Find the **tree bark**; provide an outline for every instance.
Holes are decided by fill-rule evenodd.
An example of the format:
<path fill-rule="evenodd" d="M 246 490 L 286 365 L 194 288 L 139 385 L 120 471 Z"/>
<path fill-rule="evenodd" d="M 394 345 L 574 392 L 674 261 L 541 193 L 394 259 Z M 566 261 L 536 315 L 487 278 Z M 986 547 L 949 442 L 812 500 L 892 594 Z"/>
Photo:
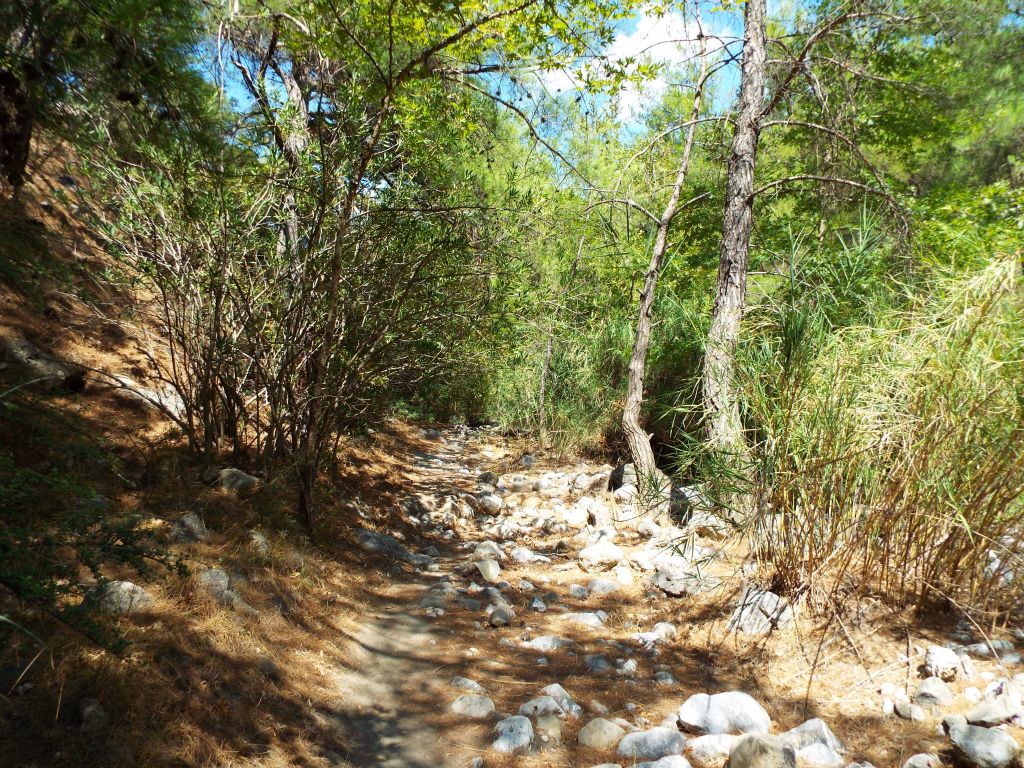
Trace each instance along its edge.
<path fill-rule="evenodd" d="M 720 257 L 711 325 L 707 341 L 702 378 L 703 402 L 707 423 L 708 441 L 711 448 L 738 455 L 745 453 L 745 445 L 734 384 L 735 349 L 745 304 L 754 194 L 754 173 L 764 99 L 765 77 L 765 0 L 747 0 L 745 8 L 745 34 L 741 76 L 739 111 L 735 125 L 729 164 Z"/>
<path fill-rule="evenodd" d="M 626 394 L 622 420 L 623 429 L 636 472 L 637 480 L 637 497 L 642 514 L 655 513 L 667 507 L 670 491 L 664 475 L 657 472 L 649 436 L 643 426 L 640 418 L 643 395 L 646 361 L 651 339 L 652 313 L 657 283 L 668 247 L 668 236 L 673 221 L 680 207 L 679 200 L 688 172 L 707 73 L 705 39 L 700 34 L 700 68 L 696 84 L 690 120 L 683 151 L 670 198 L 659 221 L 639 303 L 634 342 L 628 370 Z"/>

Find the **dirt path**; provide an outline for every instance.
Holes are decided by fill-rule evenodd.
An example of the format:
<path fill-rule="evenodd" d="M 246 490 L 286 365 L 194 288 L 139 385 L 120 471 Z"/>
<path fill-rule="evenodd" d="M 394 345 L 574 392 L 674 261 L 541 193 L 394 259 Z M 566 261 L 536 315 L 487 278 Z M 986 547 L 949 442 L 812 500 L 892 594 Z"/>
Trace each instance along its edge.
<path fill-rule="evenodd" d="M 353 667 L 337 671 L 337 683 L 345 698 L 344 728 L 353 747 L 346 759 L 352 765 L 375 765 L 384 768 L 444 768 L 467 765 L 467 754 L 450 743 L 452 735 L 437 724 L 443 711 L 444 691 L 451 676 L 444 671 L 450 664 L 448 645 L 453 631 L 425 615 L 419 601 L 456 562 L 455 556 L 436 557 L 437 571 L 424 573 L 397 568 L 390 592 L 394 601 L 368 613 L 360 630 L 353 635 L 348 654 Z M 462 459 L 467 443 L 466 437 L 451 434 L 432 452 L 418 452 L 410 469 L 411 480 L 423 496 L 444 492 L 466 478 Z"/>

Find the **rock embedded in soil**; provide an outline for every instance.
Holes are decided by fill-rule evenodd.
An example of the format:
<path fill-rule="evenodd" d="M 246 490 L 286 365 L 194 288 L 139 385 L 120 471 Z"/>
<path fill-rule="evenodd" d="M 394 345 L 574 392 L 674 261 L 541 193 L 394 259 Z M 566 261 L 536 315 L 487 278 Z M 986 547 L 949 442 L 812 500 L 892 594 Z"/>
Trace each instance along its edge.
<path fill-rule="evenodd" d="M 988 699 L 981 701 L 966 714 L 967 723 L 985 727 L 993 727 L 1020 717 L 1024 716 L 1024 705 L 1019 688 L 1014 684 L 1008 683 L 1003 685 L 1000 691 Z"/>
<path fill-rule="evenodd" d="M 743 736 L 727 734 L 710 734 L 686 740 L 685 755 L 694 768 L 722 768 L 727 761 L 731 750 Z"/>
<path fill-rule="evenodd" d="M 600 611 L 578 612 L 572 612 L 564 614 L 563 619 L 572 623 L 596 629 L 603 628 L 608 616 L 607 612 Z"/>
<path fill-rule="evenodd" d="M 501 568 L 496 560 L 489 558 L 485 558 L 474 562 L 473 564 L 485 580 L 490 582 L 494 582 L 498 581 L 501 572 Z"/>
<path fill-rule="evenodd" d="M 574 718 L 579 717 L 582 713 L 582 709 L 569 694 L 561 684 L 555 683 L 544 687 L 541 692 L 546 695 L 552 697 L 559 705 L 567 716 Z"/>
<path fill-rule="evenodd" d="M 525 753 L 532 747 L 534 736 L 532 724 L 529 718 L 517 715 L 504 718 L 495 727 L 497 737 L 491 745 L 494 750 L 501 753 Z"/>
<path fill-rule="evenodd" d="M 623 560 L 625 556 L 622 549 L 610 541 L 602 540 L 588 546 L 579 552 L 578 559 L 585 568 L 591 569 L 610 568 Z"/>
<path fill-rule="evenodd" d="M 612 749 L 626 734 L 626 730 L 617 724 L 603 718 L 595 718 L 582 727 L 578 735 L 579 744 L 585 747 L 601 750 Z"/>
<path fill-rule="evenodd" d="M 560 746 L 562 742 L 562 719 L 556 715 L 541 715 L 536 718 L 536 722 L 534 728 L 536 740 L 541 749 L 550 749 Z"/>
<path fill-rule="evenodd" d="M 518 546 L 511 550 L 510 557 L 514 562 L 522 564 L 539 563 L 550 563 L 551 561 L 549 557 L 539 554 L 524 546 Z"/>
<path fill-rule="evenodd" d="M 391 536 L 360 528 L 356 532 L 356 542 L 365 551 L 390 557 L 414 565 L 425 565 L 431 562 L 431 557 L 424 555 L 411 553 L 398 540 Z"/>
<path fill-rule="evenodd" d="M 953 695 L 947 684 L 938 677 L 929 677 L 921 682 L 912 698 L 913 703 L 926 708 L 937 709 L 949 705 L 953 700 Z"/>
<path fill-rule="evenodd" d="M 477 495 L 477 506 L 484 514 L 495 515 L 503 508 L 504 503 L 501 497 L 494 493 L 488 492 Z"/>
<path fill-rule="evenodd" d="M 545 695 L 531 700 L 521 705 L 518 710 L 518 714 L 523 716 L 532 717 L 548 714 L 561 715 L 565 714 L 564 710 L 555 699 L 554 697 Z"/>
<path fill-rule="evenodd" d="M 208 540 L 208 531 L 203 521 L 196 512 L 188 512 L 173 523 L 171 531 L 171 537 L 173 541 L 188 542 L 202 542 Z"/>
<path fill-rule="evenodd" d="M 963 715 L 948 715 L 943 720 L 943 727 L 960 757 L 977 768 L 1006 768 L 1017 763 L 1020 750 L 1014 738 L 1004 731 L 996 728 L 985 728 L 968 724 Z"/>
<path fill-rule="evenodd" d="M 92 598 L 103 612 L 114 615 L 127 615 L 147 610 L 152 607 L 154 601 L 151 595 L 142 587 L 129 581 L 110 581 L 94 589 L 91 593 Z"/>
<path fill-rule="evenodd" d="M 898 717 L 915 722 L 923 722 L 925 718 L 925 711 L 922 706 L 913 703 L 904 696 L 900 696 L 894 702 L 894 712 Z"/>
<path fill-rule="evenodd" d="M 835 735 L 824 721 L 819 718 L 814 718 L 784 733 L 780 737 L 792 746 L 798 753 L 805 748 L 815 744 L 820 744 L 837 753 L 841 754 L 845 752 L 845 747 Z"/>
<path fill-rule="evenodd" d="M 219 471 L 217 477 L 218 486 L 223 489 L 230 490 L 241 493 L 246 493 L 255 489 L 260 483 L 260 479 L 244 472 L 236 468 L 224 468 Z"/>
<path fill-rule="evenodd" d="M 465 694 L 460 696 L 452 703 L 451 710 L 456 714 L 473 719 L 485 719 L 490 717 L 495 711 L 495 706 L 493 701 L 489 698 L 485 696 L 477 694 Z"/>
<path fill-rule="evenodd" d="M 95 734 L 106 729 L 111 724 L 110 716 L 97 699 L 93 698 L 83 698 L 78 705 L 81 732 L 88 734 Z"/>
<path fill-rule="evenodd" d="M 656 727 L 651 729 L 627 734 L 618 744 L 617 752 L 620 757 L 629 758 L 656 759 L 671 755 L 682 755 L 685 745 L 685 737 L 676 730 L 662 727 Z"/>
<path fill-rule="evenodd" d="M 926 650 L 925 663 L 926 674 L 930 677 L 937 677 L 946 682 L 951 682 L 957 678 L 962 668 L 961 662 L 958 654 L 951 649 L 931 644 Z"/>
<path fill-rule="evenodd" d="M 545 653 L 555 651 L 573 646 L 573 641 L 562 637 L 551 635 L 543 635 L 532 639 L 523 643 L 524 647 Z"/>
<path fill-rule="evenodd" d="M 730 630 L 739 631 L 749 635 L 761 635 L 766 634 L 777 628 L 785 628 L 793 619 L 793 611 L 785 599 L 769 591 L 761 589 L 749 584 L 741 595 L 737 607 L 731 617 L 728 626 Z"/>
<path fill-rule="evenodd" d="M 454 688 L 469 691 L 475 693 L 486 693 L 486 688 L 478 682 L 468 678 L 456 676 L 458 677 L 453 677 L 450 683 Z"/>
<path fill-rule="evenodd" d="M 727 768 L 796 768 L 796 754 L 791 745 L 787 743 L 778 737 L 764 734 L 745 736 L 737 742 L 730 753 L 729 758 L 726 764 Z"/>
<path fill-rule="evenodd" d="M 703 693 L 692 696 L 681 705 L 676 715 L 682 729 L 703 734 L 767 734 L 771 727 L 771 720 L 768 714 L 760 704 L 745 692 L 732 691 L 710 695 Z"/>

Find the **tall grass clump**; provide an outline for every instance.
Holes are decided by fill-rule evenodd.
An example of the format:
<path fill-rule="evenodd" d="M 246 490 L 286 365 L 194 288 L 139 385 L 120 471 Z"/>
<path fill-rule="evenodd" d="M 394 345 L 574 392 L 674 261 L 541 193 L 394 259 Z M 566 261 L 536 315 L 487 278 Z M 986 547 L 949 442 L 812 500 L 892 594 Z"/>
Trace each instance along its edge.
<path fill-rule="evenodd" d="M 790 270 L 789 284 L 765 295 L 749 316 L 748 335 L 740 356 L 745 420 L 749 428 L 751 471 L 746 474 L 753 512 L 746 528 L 781 589 L 829 601 L 852 595 L 879 594 L 891 602 L 923 605 L 941 601 L 1003 615 L 1019 604 L 1024 583 L 1024 503 L 1024 305 L 1017 259 L 1003 258 L 966 273 L 916 277 L 914 289 L 902 288 L 891 278 L 869 296 L 871 283 L 853 275 L 851 284 L 866 289 L 854 304 L 835 300 L 834 279 L 826 289 L 809 281 L 807 271 Z M 853 262 L 870 274 L 873 262 L 862 254 Z M 861 243 L 871 251 L 882 247 L 877 243 Z"/>

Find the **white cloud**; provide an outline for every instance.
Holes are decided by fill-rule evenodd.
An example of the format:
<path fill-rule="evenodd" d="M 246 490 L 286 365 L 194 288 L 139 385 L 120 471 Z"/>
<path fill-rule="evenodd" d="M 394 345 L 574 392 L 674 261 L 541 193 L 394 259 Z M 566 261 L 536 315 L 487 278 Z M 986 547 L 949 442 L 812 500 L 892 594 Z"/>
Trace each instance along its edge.
<path fill-rule="evenodd" d="M 650 6 L 639 11 L 633 31 L 620 31 L 604 53 L 608 61 L 621 62 L 627 58 L 664 65 L 665 70 L 674 68 L 694 59 L 698 50 L 697 34 L 698 28 L 693 19 L 686 19 L 678 11 L 657 15 Z M 668 86 L 665 71 L 654 78 L 640 83 L 629 83 L 619 95 L 619 117 L 625 124 L 634 121 L 643 110 L 662 96 Z M 551 92 L 565 92 L 581 89 L 582 84 L 571 70 L 551 70 L 539 76 L 544 87 Z M 708 49 L 711 54 L 723 45 L 705 22 L 704 34 L 712 38 Z"/>

